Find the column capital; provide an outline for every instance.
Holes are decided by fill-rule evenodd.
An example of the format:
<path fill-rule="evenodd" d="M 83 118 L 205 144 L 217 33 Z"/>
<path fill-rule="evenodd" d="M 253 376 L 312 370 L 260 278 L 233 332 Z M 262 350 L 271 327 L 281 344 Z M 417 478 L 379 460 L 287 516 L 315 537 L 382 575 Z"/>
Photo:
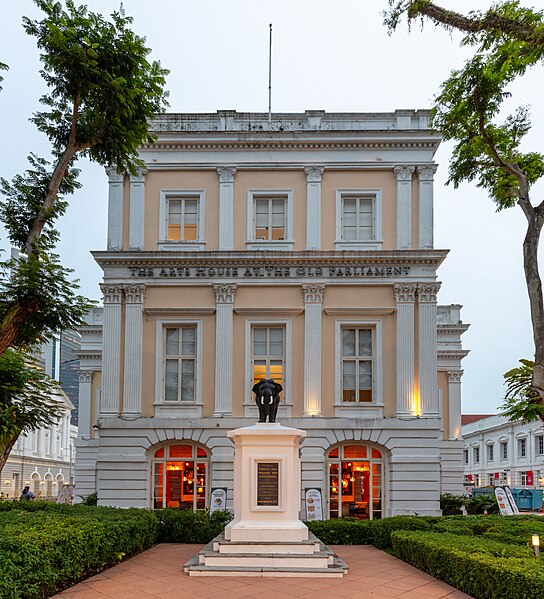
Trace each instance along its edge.
<path fill-rule="evenodd" d="M 131 183 L 143 183 L 145 180 L 146 175 L 148 171 L 147 167 L 137 167 L 136 169 L 136 173 L 135 175 L 131 174 L 129 174 Z"/>
<path fill-rule="evenodd" d="M 217 171 L 219 178 L 220 183 L 234 183 L 234 176 L 237 170 L 237 168 L 233 166 L 225 166 L 223 167 L 217 167 Z"/>
<path fill-rule="evenodd" d="M 124 180 L 125 173 L 118 173 L 115 167 L 107 166 L 109 167 L 105 167 L 105 171 L 108 177 L 109 183 L 114 183 L 123 182 Z"/>
<path fill-rule="evenodd" d="M 237 291 L 237 284 L 214 284 L 213 287 L 215 294 L 215 298 L 216 304 L 233 304 L 235 299 L 236 289 Z"/>
<path fill-rule="evenodd" d="M 458 370 L 454 371 L 447 371 L 448 377 L 448 382 L 451 383 L 460 383 L 461 381 L 462 376 L 464 372 L 463 370 Z"/>
<path fill-rule="evenodd" d="M 126 302 L 132 304 L 143 304 L 145 291 L 145 285 L 126 285 L 123 287 L 125 292 Z"/>
<path fill-rule="evenodd" d="M 436 283 L 419 283 L 417 287 L 418 299 L 420 303 L 436 303 L 437 299 L 437 295 L 439 290 L 442 284 L 438 282 Z"/>
<path fill-rule="evenodd" d="M 413 283 L 406 284 L 395 284 L 393 290 L 396 303 L 411 303 L 415 302 L 415 295 L 417 287 L 417 284 Z"/>
<path fill-rule="evenodd" d="M 397 181 L 412 181 L 412 176 L 415 170 L 415 166 L 398 165 L 393 168 Z"/>
<path fill-rule="evenodd" d="M 78 378 L 80 383 L 91 383 L 92 381 L 93 371 L 91 370 L 79 370 L 78 374 Z"/>
<path fill-rule="evenodd" d="M 433 181 L 434 175 L 437 169 L 437 165 L 433 164 L 426 165 L 422 165 L 417 167 L 418 177 L 420 181 Z"/>
<path fill-rule="evenodd" d="M 321 183 L 324 170 L 324 166 L 314 165 L 309 166 L 305 166 L 304 171 L 307 179 L 307 183 Z"/>
<path fill-rule="evenodd" d="M 103 300 L 104 304 L 120 304 L 121 302 L 122 293 L 123 289 L 122 285 L 99 284 L 103 295 Z"/>
<path fill-rule="evenodd" d="M 313 283 L 309 284 L 302 284 L 301 286 L 305 304 L 306 303 L 322 303 L 324 298 L 324 293 L 326 285 L 321 283 Z"/>

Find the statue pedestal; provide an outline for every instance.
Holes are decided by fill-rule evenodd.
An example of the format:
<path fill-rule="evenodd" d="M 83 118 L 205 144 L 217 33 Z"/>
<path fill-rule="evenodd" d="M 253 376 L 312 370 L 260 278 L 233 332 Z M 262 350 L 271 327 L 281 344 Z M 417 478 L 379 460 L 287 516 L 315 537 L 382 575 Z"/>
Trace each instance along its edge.
<path fill-rule="evenodd" d="M 308 537 L 308 529 L 299 519 L 301 489 L 299 443 L 306 435 L 305 431 L 282 426 L 278 423 L 259 423 L 252 426 L 233 430 L 227 434 L 235 443 L 234 482 L 234 507 L 235 519 L 225 528 L 225 539 L 229 541 L 306 541 Z"/>

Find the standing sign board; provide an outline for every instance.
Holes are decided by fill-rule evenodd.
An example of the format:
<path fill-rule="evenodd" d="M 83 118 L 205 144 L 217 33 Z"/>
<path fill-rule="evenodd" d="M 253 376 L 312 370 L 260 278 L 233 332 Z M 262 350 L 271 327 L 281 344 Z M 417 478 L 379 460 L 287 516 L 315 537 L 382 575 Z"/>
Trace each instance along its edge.
<path fill-rule="evenodd" d="M 498 504 L 501 515 L 519 515 L 519 510 L 514 500 L 509 487 L 507 486 L 500 487 L 495 487 L 495 494 Z"/>
<path fill-rule="evenodd" d="M 59 504 L 72 504 L 73 499 L 74 495 L 74 491 L 75 485 L 71 484 L 64 484 L 61 488 L 58 495 L 57 502 Z"/>
<path fill-rule="evenodd" d="M 210 512 L 221 510 L 226 510 L 227 488 L 214 488 L 211 493 L 210 508 Z"/>
<path fill-rule="evenodd" d="M 517 505 L 514 499 L 510 489 L 509 486 L 504 486 L 504 490 L 510 502 L 513 512 L 514 515 L 519 515 L 520 513 Z"/>
<path fill-rule="evenodd" d="M 314 488 L 308 488 L 305 493 L 306 515 L 306 521 L 319 521 L 323 520 L 322 499 L 321 490 Z"/>

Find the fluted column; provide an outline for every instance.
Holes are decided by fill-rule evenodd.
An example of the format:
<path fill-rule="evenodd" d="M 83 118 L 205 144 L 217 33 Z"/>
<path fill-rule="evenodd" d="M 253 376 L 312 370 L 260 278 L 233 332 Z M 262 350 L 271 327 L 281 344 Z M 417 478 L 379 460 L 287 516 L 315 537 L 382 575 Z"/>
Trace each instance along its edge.
<path fill-rule="evenodd" d="M 458 370 L 454 371 L 448 371 L 448 406 L 449 425 L 448 438 L 452 440 L 461 438 L 461 379 L 463 374 L 463 370 Z"/>
<path fill-rule="evenodd" d="M 429 284 L 419 284 L 417 289 L 419 302 L 418 313 L 418 335 L 419 349 L 418 353 L 419 373 L 420 407 L 421 417 L 435 417 L 439 416 L 437 386 L 437 294 L 441 283 L 431 283 Z"/>
<path fill-rule="evenodd" d="M 232 367 L 233 361 L 232 357 L 233 351 L 233 307 L 237 286 L 236 284 L 215 284 L 214 288 L 216 304 L 216 350 L 215 373 L 215 407 L 214 416 L 226 416 L 232 414 Z"/>
<path fill-rule="evenodd" d="M 322 307 L 325 288 L 325 284 L 302 284 L 302 289 L 305 305 L 304 328 L 304 416 L 317 416 L 322 414 L 321 395 L 321 376 L 322 326 Z"/>
<path fill-rule="evenodd" d="M 120 410 L 120 363 L 121 341 L 121 309 L 122 287 L 118 285 L 110 285 L 102 284 L 101 289 L 104 296 L 103 324 L 102 387 L 102 397 L 101 414 L 119 414 Z"/>
<path fill-rule="evenodd" d="M 78 433 L 81 438 L 85 439 L 91 437 L 91 413 L 92 397 L 91 393 L 92 385 L 92 378 L 93 372 L 89 370 L 79 370 L 79 404 L 78 427 Z"/>
<path fill-rule="evenodd" d="M 145 196 L 145 177 L 147 172 L 147 168 L 138 168 L 136 176 L 130 174 L 130 201 L 129 224 L 129 250 L 139 250 L 143 249 L 144 243 L 144 218 Z"/>
<path fill-rule="evenodd" d="M 124 174 L 117 173 L 116 169 L 112 167 L 106 167 L 106 171 L 108 178 L 109 185 L 108 200 L 108 217 L 107 250 L 122 250 L 123 217 L 123 190 Z"/>
<path fill-rule="evenodd" d="M 143 305 L 145 285 L 130 285 L 124 287 L 126 301 L 125 306 L 125 324 L 124 373 L 123 414 L 141 415 L 141 381 L 142 359 Z"/>
<path fill-rule="evenodd" d="M 426 165 L 417 167 L 419 182 L 419 248 L 424 249 L 432 249 L 434 244 L 433 239 L 433 180 L 436 169 L 436 165 Z"/>
<path fill-rule="evenodd" d="M 396 304 L 396 368 L 397 390 L 396 417 L 413 417 L 416 412 L 414 393 L 415 379 L 415 363 L 414 359 L 415 343 L 414 304 L 417 285 L 411 283 L 394 285 L 394 292 Z"/>
<path fill-rule="evenodd" d="M 219 180 L 219 250 L 233 250 L 233 207 L 234 185 L 234 176 L 236 172 L 236 167 L 230 166 L 224 166 L 217 169 Z"/>
<path fill-rule="evenodd" d="M 307 250 L 320 250 L 321 226 L 321 186 L 324 167 L 315 165 L 303 167 L 306 175 L 307 183 Z"/>
<path fill-rule="evenodd" d="M 412 246 L 412 224 L 411 220 L 412 208 L 412 176 L 416 167 L 410 166 L 395 166 L 394 169 L 397 181 L 397 249 L 410 249 Z"/>

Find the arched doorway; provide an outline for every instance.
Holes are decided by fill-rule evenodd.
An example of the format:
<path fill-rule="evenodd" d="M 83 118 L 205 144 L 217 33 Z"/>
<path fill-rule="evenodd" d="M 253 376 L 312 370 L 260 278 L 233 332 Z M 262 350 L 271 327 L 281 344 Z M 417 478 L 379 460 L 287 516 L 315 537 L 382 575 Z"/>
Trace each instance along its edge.
<path fill-rule="evenodd" d="M 383 500 L 384 456 L 383 451 L 368 444 L 359 444 L 348 443 L 336 446 L 329 450 L 326 463 L 327 475 L 328 503 L 328 518 L 336 518 L 350 516 L 362 519 L 379 519 L 383 517 Z"/>
<path fill-rule="evenodd" d="M 208 503 L 209 455 L 208 450 L 194 443 L 181 442 L 161 446 L 153 451 L 152 458 L 152 471 L 153 491 L 152 504 L 155 510 L 165 507 L 194 510 L 207 508 Z"/>

